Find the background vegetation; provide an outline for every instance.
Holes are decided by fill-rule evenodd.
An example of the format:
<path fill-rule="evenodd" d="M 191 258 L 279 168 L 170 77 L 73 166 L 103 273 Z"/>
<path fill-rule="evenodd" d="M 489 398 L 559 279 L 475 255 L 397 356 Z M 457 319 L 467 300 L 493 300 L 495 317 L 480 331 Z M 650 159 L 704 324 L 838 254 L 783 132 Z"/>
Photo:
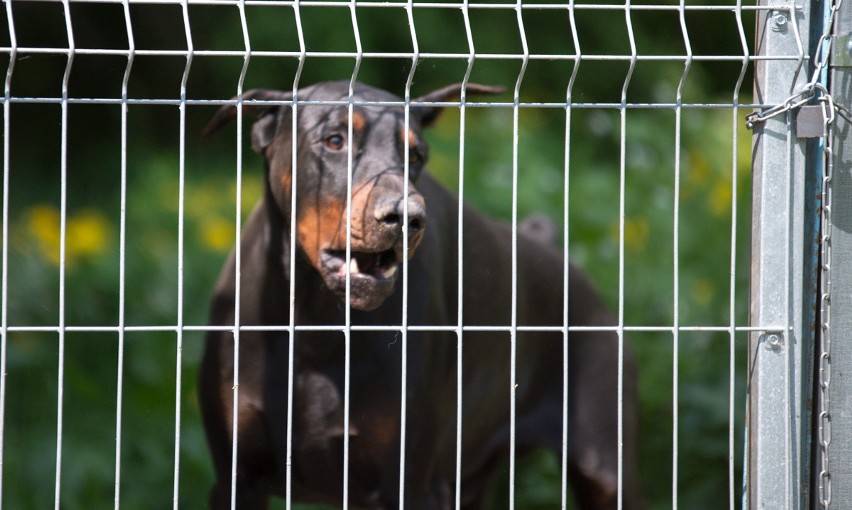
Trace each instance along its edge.
<path fill-rule="evenodd" d="M 196 135 L 215 110 L 213 106 L 187 106 L 182 238 L 179 231 L 180 112 L 176 104 L 131 104 L 127 132 L 127 225 L 123 296 L 121 289 L 121 109 L 115 104 L 77 103 L 68 106 L 66 259 L 63 273 L 60 267 L 62 121 L 60 104 L 33 101 L 12 103 L 10 122 L 8 325 L 57 327 L 64 298 L 64 323 L 69 326 L 118 326 L 123 308 L 126 326 L 177 325 L 180 304 L 184 325 L 204 325 L 212 283 L 234 241 L 237 180 L 234 127 L 212 142 L 201 142 Z M 682 326 L 726 326 L 746 323 L 750 180 L 750 141 L 740 113 L 709 107 L 684 109 L 679 134 L 673 108 L 629 108 L 626 117 L 624 315 L 627 326 L 672 326 L 675 315 Z M 55 330 L 9 332 L 6 359 L 2 502 L 6 508 L 45 508 L 52 504 L 56 463 L 58 376 L 63 371 L 61 502 L 64 509 L 107 508 L 113 504 L 119 342 L 116 332 L 66 332 L 62 364 Z M 678 502 L 682 508 L 717 508 L 728 504 L 729 340 L 728 333 L 680 332 L 676 359 L 672 333 L 638 332 L 629 335 L 640 366 L 642 481 L 652 508 L 671 507 L 673 447 L 677 446 Z M 165 508 L 171 505 L 174 462 L 176 373 L 181 372 L 180 501 L 182 508 L 202 508 L 213 475 L 199 420 L 194 386 L 202 335 L 185 331 L 179 366 L 175 331 L 125 333 L 122 385 L 121 508 Z M 614 309 L 618 309 L 620 114 L 616 107 L 588 107 L 593 103 L 619 103 L 628 68 L 626 60 L 587 60 L 581 62 L 572 98 L 581 105 L 571 111 L 568 209 L 571 258 L 593 276 Z M 519 179 L 520 215 L 544 211 L 561 223 L 564 200 L 566 111 L 560 108 L 523 108 L 520 114 Z M 498 217 L 511 217 L 512 113 L 510 108 L 469 108 L 464 162 L 465 200 Z M 238 9 L 232 5 L 194 5 L 188 8 L 195 55 L 186 89 L 189 99 L 226 99 L 235 94 L 243 57 L 208 56 L 203 50 L 244 50 Z M 414 16 L 419 51 L 457 53 L 461 58 L 423 58 L 415 71 L 414 95 L 463 79 L 468 48 L 460 9 L 416 8 Z M 693 61 L 683 85 L 683 102 L 707 104 L 749 101 L 751 68 L 741 91 L 734 91 L 742 64 L 719 58 Z M 710 0 L 731 10 L 686 12 L 689 47 L 696 56 L 743 55 L 732 2 Z M 121 4 L 74 3 L 70 17 L 76 48 L 129 48 Z M 21 51 L 15 64 L 10 93 L 17 98 L 60 98 L 67 57 L 62 51 Z M 187 50 L 184 23 L 179 5 L 133 5 L 130 10 L 136 50 Z M 14 2 L 12 10 L 17 42 L 21 47 L 68 48 L 65 16 L 59 2 Z M 127 57 L 77 52 L 68 83 L 69 98 L 119 98 Z M 129 98 L 178 99 L 186 59 L 179 52 L 172 56 L 136 55 L 128 84 Z M 633 10 L 631 16 L 637 51 L 640 56 L 686 55 L 686 43 L 677 10 Z M 577 10 L 579 45 L 585 55 L 631 54 L 624 10 Z M 364 52 L 406 52 L 412 49 L 408 22 L 401 7 L 358 7 L 357 15 Z M 355 41 L 348 7 L 301 7 L 305 39 L 309 51 L 355 51 Z M 290 6 L 247 6 L 246 13 L 253 51 L 299 51 L 294 12 Z M 684 61 L 639 60 L 626 90 L 630 103 L 675 103 Z M 574 54 L 568 9 L 526 10 L 522 17 L 531 54 Z M 514 10 L 470 10 L 476 52 L 521 54 L 522 48 Z M 573 60 L 539 59 L 530 62 L 520 89 L 522 101 L 564 102 Z M 559 500 L 556 460 L 543 454 L 520 469 L 519 508 L 554 508 Z M 431 171 L 451 188 L 458 188 L 459 113 L 451 108 L 431 134 Z M 291 88 L 297 61 L 292 57 L 252 57 L 245 87 Z M 403 58 L 368 58 L 360 65 L 359 80 L 401 93 L 412 62 Z M 744 395 L 745 336 L 735 337 L 735 493 L 741 484 Z M 477 59 L 471 80 L 513 88 L 520 69 L 520 59 Z M 308 58 L 301 83 L 350 77 L 354 58 Z M 261 161 L 246 146 L 241 176 L 243 216 L 261 191 Z M 736 206 L 735 266 L 731 267 L 732 203 Z M 677 261 L 674 254 L 675 196 L 679 188 Z M 746 35 L 752 34 L 753 15 L 743 14 Z M 0 28 L 0 46 L 10 46 L 9 31 Z M 676 446 L 671 439 L 676 407 L 679 432 Z M 733 295 L 729 286 L 731 269 L 737 271 Z"/>

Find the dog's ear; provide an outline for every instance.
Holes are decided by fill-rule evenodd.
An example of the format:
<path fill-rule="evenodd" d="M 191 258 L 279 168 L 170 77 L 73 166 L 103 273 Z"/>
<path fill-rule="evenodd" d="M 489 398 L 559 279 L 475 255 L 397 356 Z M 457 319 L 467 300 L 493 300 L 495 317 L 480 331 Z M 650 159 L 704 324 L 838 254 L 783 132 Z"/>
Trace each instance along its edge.
<path fill-rule="evenodd" d="M 252 148 L 260 154 L 271 142 L 275 135 L 277 126 L 275 113 L 280 109 L 282 105 L 262 105 L 243 102 L 242 107 L 243 113 L 249 113 L 259 118 L 252 126 Z M 237 105 L 225 105 L 220 108 L 203 130 L 201 135 L 203 139 L 209 138 L 212 134 L 237 116 Z M 292 93 L 274 90 L 262 89 L 253 89 L 244 93 L 242 97 L 243 101 L 292 101 Z"/>
<path fill-rule="evenodd" d="M 505 92 L 505 87 L 483 85 L 474 83 L 468 83 L 464 88 L 462 83 L 456 83 L 431 92 L 415 100 L 418 102 L 425 102 L 429 103 L 438 102 L 452 101 L 460 99 L 463 90 L 468 94 L 484 94 L 495 95 Z M 425 106 L 423 107 L 416 107 L 415 111 L 419 115 L 421 126 L 427 127 L 433 124 L 443 110 L 443 106 Z"/>

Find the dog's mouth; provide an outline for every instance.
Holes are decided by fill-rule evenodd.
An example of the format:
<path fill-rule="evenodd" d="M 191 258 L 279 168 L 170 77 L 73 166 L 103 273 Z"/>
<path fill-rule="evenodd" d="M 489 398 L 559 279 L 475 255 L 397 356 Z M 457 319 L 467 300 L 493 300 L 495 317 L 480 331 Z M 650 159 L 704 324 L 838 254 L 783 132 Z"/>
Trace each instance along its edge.
<path fill-rule="evenodd" d="M 350 282 L 350 303 L 355 308 L 363 310 L 371 310 L 377 308 L 393 291 L 397 273 L 401 259 L 396 249 L 392 248 L 381 251 L 364 251 L 351 249 L 349 259 L 347 259 L 345 250 L 326 249 L 321 252 L 320 261 L 321 266 L 320 271 L 327 286 L 341 299 L 345 299 L 346 289 L 346 275 L 348 267 Z"/>
<path fill-rule="evenodd" d="M 350 275 L 365 276 L 378 279 L 390 279 L 395 276 L 399 263 L 395 250 L 389 249 L 381 252 L 371 252 L 350 250 L 351 257 L 346 264 L 346 250 L 324 250 L 323 255 L 323 265 L 335 272 L 337 276 L 345 277 L 346 269 L 348 265 Z"/>

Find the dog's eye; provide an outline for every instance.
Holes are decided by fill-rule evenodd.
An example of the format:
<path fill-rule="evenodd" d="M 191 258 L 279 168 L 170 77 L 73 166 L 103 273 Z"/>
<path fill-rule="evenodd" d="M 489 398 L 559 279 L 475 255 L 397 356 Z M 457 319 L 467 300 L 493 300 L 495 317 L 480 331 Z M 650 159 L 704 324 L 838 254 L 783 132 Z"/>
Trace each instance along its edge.
<path fill-rule="evenodd" d="M 338 134 L 333 134 L 326 137 L 323 141 L 326 147 L 331 150 L 336 151 L 341 151 L 344 147 L 344 139 L 342 135 Z"/>

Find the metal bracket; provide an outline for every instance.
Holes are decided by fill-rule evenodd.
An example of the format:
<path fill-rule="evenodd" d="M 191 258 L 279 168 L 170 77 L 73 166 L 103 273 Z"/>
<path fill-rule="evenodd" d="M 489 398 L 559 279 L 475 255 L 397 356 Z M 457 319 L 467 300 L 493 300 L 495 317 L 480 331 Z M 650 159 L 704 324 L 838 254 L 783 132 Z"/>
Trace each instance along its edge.
<path fill-rule="evenodd" d="M 825 113 L 824 108 L 820 105 L 807 105 L 801 107 L 798 111 L 796 117 L 796 136 L 799 138 L 817 138 L 826 136 L 825 121 Z"/>
<path fill-rule="evenodd" d="M 832 56 L 831 67 L 852 67 L 852 34 L 847 33 L 842 35 L 837 35 L 833 37 L 832 46 Z"/>

